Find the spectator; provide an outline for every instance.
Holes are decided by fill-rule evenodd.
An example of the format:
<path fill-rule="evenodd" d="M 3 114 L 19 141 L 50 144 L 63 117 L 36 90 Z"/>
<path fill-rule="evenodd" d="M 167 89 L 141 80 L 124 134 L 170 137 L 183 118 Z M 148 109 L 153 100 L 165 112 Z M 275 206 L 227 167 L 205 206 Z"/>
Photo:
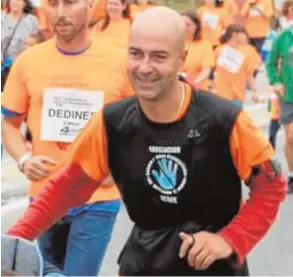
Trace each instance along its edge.
<path fill-rule="evenodd" d="M 106 10 L 106 17 L 99 22 L 97 27 L 95 31 L 93 32 L 94 36 L 101 37 L 111 41 L 117 46 L 124 48 L 128 47 L 128 42 L 131 23 L 130 10 L 129 3 L 125 0 L 107 0 Z"/>
<path fill-rule="evenodd" d="M 241 14 L 245 19 L 245 28 L 250 38 L 250 42 L 256 49 L 260 54 L 264 42 L 271 29 L 271 18 L 273 15 L 273 9 L 272 0 L 246 0 L 241 10 Z"/>
<path fill-rule="evenodd" d="M 227 29 L 221 39 L 222 45 L 216 49 L 215 53 L 216 59 L 215 82 L 215 93 L 220 96 L 230 100 L 237 106 L 242 107 L 246 97 L 246 83 L 248 82 L 252 91 L 252 100 L 257 103 L 259 100 L 257 93 L 256 86 L 253 76 L 257 66 L 253 60 L 251 55 L 243 45 L 243 41 L 246 35 L 243 26 L 235 24 L 231 24 Z"/>
<path fill-rule="evenodd" d="M 2 45 L 1 56 L 1 90 L 3 90 L 3 87 L 11 66 L 16 57 L 23 51 L 24 43 L 25 38 L 30 34 L 35 31 L 38 27 L 38 22 L 36 17 L 32 14 L 33 8 L 29 1 L 30 0 L 8 0 L 7 5 L 7 13 L 1 19 L 1 41 Z"/>
<path fill-rule="evenodd" d="M 201 33 L 201 23 L 199 18 L 193 11 L 189 11 L 182 14 L 184 20 L 186 25 L 187 35 L 187 41 L 186 45 L 187 49 L 187 55 L 184 64 L 183 68 L 183 72 L 186 73 L 191 80 L 194 86 L 198 89 L 204 90 L 208 90 L 210 83 L 208 79 L 214 65 L 214 55 L 211 43 L 208 41 L 203 39 Z"/>

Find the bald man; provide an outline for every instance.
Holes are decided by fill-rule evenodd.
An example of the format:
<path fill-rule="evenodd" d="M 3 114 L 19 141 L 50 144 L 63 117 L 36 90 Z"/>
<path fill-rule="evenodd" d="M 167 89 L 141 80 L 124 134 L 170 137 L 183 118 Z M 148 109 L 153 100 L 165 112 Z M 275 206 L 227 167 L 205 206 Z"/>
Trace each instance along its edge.
<path fill-rule="evenodd" d="M 232 276 L 237 274 L 237 268 L 241 269 L 247 255 L 270 228 L 276 217 L 280 204 L 286 195 L 284 178 L 277 164 L 272 161 L 273 152 L 269 143 L 242 110 L 231 103 L 207 92 L 194 91 L 188 84 L 178 81 L 177 76 L 186 55 L 184 48 L 185 34 L 184 22 L 176 12 L 164 7 L 157 7 L 148 10 L 136 17 L 131 30 L 127 65 L 136 96 L 108 105 L 91 120 L 87 127 L 74 143 L 72 160 L 56 177 L 48 181 L 46 188 L 25 212 L 22 217 L 7 233 L 32 240 L 47 229 L 71 207 L 85 201 L 110 172 L 118 185 L 129 215 L 135 225 L 119 258 L 119 276 Z M 245 181 L 251 190 L 250 199 L 241 206 L 241 178 Z M 241 275 L 248 274 L 242 270 Z"/>

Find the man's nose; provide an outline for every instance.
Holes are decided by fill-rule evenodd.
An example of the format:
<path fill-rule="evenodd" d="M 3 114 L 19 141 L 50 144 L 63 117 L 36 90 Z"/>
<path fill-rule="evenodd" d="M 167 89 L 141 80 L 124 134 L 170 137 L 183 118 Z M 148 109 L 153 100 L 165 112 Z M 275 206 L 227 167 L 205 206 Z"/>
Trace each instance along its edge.
<path fill-rule="evenodd" d="M 150 57 L 146 57 L 142 60 L 141 61 L 139 67 L 139 71 L 142 73 L 147 73 L 151 72 L 152 68 L 151 66 L 151 62 L 149 58 Z"/>
<path fill-rule="evenodd" d="M 64 16 L 66 11 L 66 7 L 64 3 L 62 2 L 64 1 L 60 1 L 57 8 L 57 15 L 58 17 L 63 16 Z"/>

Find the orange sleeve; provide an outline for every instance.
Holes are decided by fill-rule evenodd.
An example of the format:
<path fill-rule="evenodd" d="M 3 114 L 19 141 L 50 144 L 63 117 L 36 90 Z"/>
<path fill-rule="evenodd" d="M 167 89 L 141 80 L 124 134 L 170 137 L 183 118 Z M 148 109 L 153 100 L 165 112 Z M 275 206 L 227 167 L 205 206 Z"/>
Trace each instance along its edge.
<path fill-rule="evenodd" d="M 204 54 L 202 60 L 202 66 L 205 67 L 214 67 L 215 63 L 215 59 L 214 55 L 215 55 L 211 44 L 209 41 L 208 43 L 204 45 L 205 49 Z"/>
<path fill-rule="evenodd" d="M 109 175 L 109 172 L 107 160 L 106 137 L 105 128 L 103 122 L 103 111 L 101 110 L 94 115 L 89 121 L 86 126 L 77 137 L 68 151 L 69 151 L 71 158 L 71 163 L 75 163 L 79 164 L 84 172 L 91 178 L 99 182 Z"/>
<path fill-rule="evenodd" d="M 28 90 L 25 81 L 25 70 L 23 66 L 26 62 L 23 56 L 19 56 L 14 63 L 9 74 L 2 96 L 2 101 L 1 105 L 5 108 L 14 112 L 22 114 L 27 113 L 29 106 L 29 102 L 30 98 Z"/>
<path fill-rule="evenodd" d="M 260 56 L 254 48 L 251 48 L 251 52 L 250 53 L 246 55 L 245 64 L 244 62 L 245 71 L 247 78 L 248 78 L 252 77 L 255 71 L 258 70 L 261 65 L 261 58 Z"/>
<path fill-rule="evenodd" d="M 252 120 L 246 112 L 242 111 L 239 115 L 232 132 L 230 143 L 230 150 L 233 158 L 234 164 L 237 170 L 239 175 L 243 180 L 247 180 L 250 175 L 252 167 L 266 161 L 271 159 L 274 153 L 272 148 L 270 144 L 263 134 L 261 130 L 254 125 Z"/>

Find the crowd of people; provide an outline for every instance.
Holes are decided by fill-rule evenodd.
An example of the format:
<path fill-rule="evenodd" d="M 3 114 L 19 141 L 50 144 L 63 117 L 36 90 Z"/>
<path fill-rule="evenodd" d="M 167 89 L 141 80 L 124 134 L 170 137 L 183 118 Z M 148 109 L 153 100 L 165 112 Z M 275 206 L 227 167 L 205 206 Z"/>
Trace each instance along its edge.
<path fill-rule="evenodd" d="M 139 275 L 144 276 L 249 275 L 245 257 L 263 237 L 273 224 L 286 193 L 293 193 L 293 0 L 284 1 L 282 10 L 277 13 L 271 0 L 205 0 L 201 7 L 179 13 L 170 8 L 158 6 L 155 1 L 139 0 L 42 0 L 38 8 L 26 0 L 8 0 L 2 3 L 1 40 L 2 140 L 6 150 L 16 162 L 20 171 L 32 182 L 28 190 L 30 204 L 21 219 L 9 230 L 8 234 L 31 240 L 37 239 L 44 260 L 58 269 L 55 274 L 70 276 L 98 276 L 122 201 L 135 225 L 119 259 L 119 276 Z M 266 68 L 269 81 L 269 105 L 271 113 L 269 141 L 242 109 L 248 94 L 256 104 L 262 101 L 256 83 L 257 74 L 262 67 Z M 285 153 L 289 170 L 288 176 L 284 176 L 273 157 L 277 132 L 281 125 L 285 130 Z M 241 195 L 241 180 L 251 189 L 250 199 L 244 202 Z M 24 136 L 21 128 L 25 121 L 29 132 Z"/>

